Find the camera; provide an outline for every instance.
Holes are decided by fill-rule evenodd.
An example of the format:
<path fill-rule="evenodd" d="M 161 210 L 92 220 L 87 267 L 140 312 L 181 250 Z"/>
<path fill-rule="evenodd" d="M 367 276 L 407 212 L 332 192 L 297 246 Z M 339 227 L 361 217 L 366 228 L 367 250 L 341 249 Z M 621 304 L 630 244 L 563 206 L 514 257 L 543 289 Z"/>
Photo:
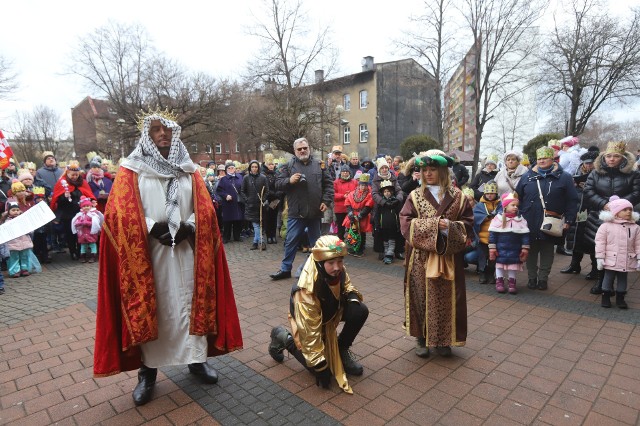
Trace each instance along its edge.
<path fill-rule="evenodd" d="M 299 183 L 306 183 L 307 181 L 305 174 L 301 174 L 299 181 Z"/>

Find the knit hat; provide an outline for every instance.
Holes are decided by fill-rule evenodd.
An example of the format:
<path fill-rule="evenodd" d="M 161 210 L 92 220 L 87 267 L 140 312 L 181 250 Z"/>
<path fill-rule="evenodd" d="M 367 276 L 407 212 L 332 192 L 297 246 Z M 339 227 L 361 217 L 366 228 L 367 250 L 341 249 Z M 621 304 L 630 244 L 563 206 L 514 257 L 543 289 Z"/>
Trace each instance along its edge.
<path fill-rule="evenodd" d="M 362 173 L 358 179 L 358 183 L 361 184 L 369 185 L 370 175 L 366 173 L 363 174 Z"/>
<path fill-rule="evenodd" d="M 622 141 L 613 142 L 615 141 L 611 141 L 609 142 L 608 142 L 605 154 L 614 153 L 624 155 L 626 151 L 626 143 Z"/>
<path fill-rule="evenodd" d="M 100 156 L 96 155 L 91 160 L 89 166 L 91 168 L 101 168 L 102 163 L 102 159 Z"/>
<path fill-rule="evenodd" d="M 217 170 L 220 171 L 224 171 L 226 170 L 225 165 L 221 164 L 217 166 Z"/>
<path fill-rule="evenodd" d="M 345 164 L 346 165 L 342 165 L 340 169 L 340 173 L 346 172 L 351 173 L 351 170 L 349 166 Z"/>
<path fill-rule="evenodd" d="M 561 147 L 566 146 L 572 147 L 578 144 L 579 144 L 579 137 L 570 135 L 560 140 L 559 143 Z"/>
<path fill-rule="evenodd" d="M 550 158 L 553 159 L 554 157 L 554 152 L 553 148 L 543 146 L 543 147 L 538 148 L 536 151 L 536 159 L 546 158 Z"/>
<path fill-rule="evenodd" d="M 608 208 L 610 212 L 615 216 L 621 211 L 628 207 L 633 209 L 633 205 L 626 199 L 622 199 L 615 195 L 614 195 L 609 198 Z"/>
<path fill-rule="evenodd" d="M 14 208 L 20 209 L 19 204 L 15 201 L 9 201 L 7 204 L 7 211 L 8 211 Z"/>
<path fill-rule="evenodd" d="M 21 182 L 26 179 L 32 179 L 33 181 L 33 176 L 29 170 L 27 169 L 19 169 L 17 173 L 18 179 Z"/>
<path fill-rule="evenodd" d="M 523 158 L 523 154 L 514 150 L 510 150 L 505 153 L 503 157 L 503 160 L 506 164 L 507 157 L 512 156 L 512 155 L 516 157 L 519 162 L 521 162 Z"/>
<path fill-rule="evenodd" d="M 19 192 L 26 191 L 26 188 L 24 184 L 18 180 L 17 179 L 13 179 L 12 183 L 11 188 L 12 193 L 15 194 Z"/>
<path fill-rule="evenodd" d="M 592 151 L 597 152 L 599 153 L 600 151 L 599 147 L 594 145 L 588 148 L 588 151 Z"/>
<path fill-rule="evenodd" d="M 91 199 L 85 196 L 81 196 L 80 199 L 79 203 L 80 207 L 81 208 L 89 206 L 89 207 L 93 205 L 92 204 Z"/>
<path fill-rule="evenodd" d="M 501 197 L 501 202 L 503 209 L 507 209 L 505 208 L 512 202 L 519 199 L 518 198 L 517 193 L 512 193 L 506 192 L 508 193 L 504 193 Z"/>
<path fill-rule="evenodd" d="M 587 152 L 580 156 L 580 160 L 584 163 L 593 163 L 597 157 L 598 157 L 599 153 L 598 151 L 587 151 Z"/>
<path fill-rule="evenodd" d="M 484 184 L 484 194 L 496 194 L 498 193 L 498 189 L 497 184 L 494 180 L 491 180 Z"/>
<path fill-rule="evenodd" d="M 224 167 L 225 173 L 229 167 L 236 167 L 236 166 L 233 161 L 229 161 L 229 160 L 225 162 L 225 169 Z"/>
<path fill-rule="evenodd" d="M 376 167 L 378 171 L 379 172 L 382 167 L 386 167 L 388 168 L 389 166 L 385 158 L 383 157 L 376 159 Z"/>
<path fill-rule="evenodd" d="M 489 164 L 493 164 L 497 166 L 497 162 L 498 160 L 497 156 L 492 154 L 492 155 L 487 156 L 485 160 L 485 166 Z"/>
<path fill-rule="evenodd" d="M 54 158 L 55 160 L 55 156 L 52 151 L 46 151 L 42 153 L 43 158 L 43 162 L 47 162 L 45 161 L 49 158 Z"/>

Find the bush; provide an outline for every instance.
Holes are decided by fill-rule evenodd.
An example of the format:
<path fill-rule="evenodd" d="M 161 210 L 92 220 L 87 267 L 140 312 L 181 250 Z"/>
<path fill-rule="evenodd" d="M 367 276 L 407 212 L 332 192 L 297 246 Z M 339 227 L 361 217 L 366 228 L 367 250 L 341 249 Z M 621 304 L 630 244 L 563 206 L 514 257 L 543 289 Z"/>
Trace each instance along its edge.
<path fill-rule="evenodd" d="M 413 135 L 408 137 L 401 143 L 400 148 L 400 154 L 404 160 L 408 160 L 412 157 L 414 153 L 418 153 L 432 149 L 442 149 L 442 145 L 435 140 L 431 137 L 426 135 Z"/>
<path fill-rule="evenodd" d="M 561 134 L 555 133 L 539 134 L 533 138 L 526 143 L 523 148 L 523 153 L 529 157 L 529 161 L 533 164 L 536 159 L 536 150 L 541 147 L 548 145 L 548 141 L 554 139 L 560 140 L 563 136 Z"/>

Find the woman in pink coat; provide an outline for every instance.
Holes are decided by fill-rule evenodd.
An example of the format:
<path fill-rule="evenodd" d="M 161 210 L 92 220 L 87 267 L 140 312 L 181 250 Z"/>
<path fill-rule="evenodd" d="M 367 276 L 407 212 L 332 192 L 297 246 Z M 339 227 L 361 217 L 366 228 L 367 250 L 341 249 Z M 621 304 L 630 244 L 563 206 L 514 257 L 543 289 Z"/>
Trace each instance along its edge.
<path fill-rule="evenodd" d="M 633 206 L 627 199 L 621 199 L 615 195 L 609 198 L 608 209 L 601 212 L 599 217 L 604 222 L 597 231 L 595 241 L 596 245 L 595 252 L 598 270 L 604 270 L 604 277 L 602 285 L 602 299 L 601 306 L 607 308 L 611 307 L 610 297 L 613 292 L 613 280 L 617 278 L 616 293 L 616 305 L 621 309 L 628 309 L 624 298 L 627 288 L 627 272 L 640 269 L 640 226 L 634 223 L 640 219 L 640 214 L 633 212 Z"/>

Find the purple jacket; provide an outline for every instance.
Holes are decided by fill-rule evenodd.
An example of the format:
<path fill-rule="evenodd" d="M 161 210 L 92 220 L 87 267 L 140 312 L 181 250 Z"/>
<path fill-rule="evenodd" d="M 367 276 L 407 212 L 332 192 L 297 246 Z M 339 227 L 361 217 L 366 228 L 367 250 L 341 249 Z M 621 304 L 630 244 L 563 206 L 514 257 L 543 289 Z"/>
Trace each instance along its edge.
<path fill-rule="evenodd" d="M 219 198 L 223 222 L 242 220 L 244 219 L 243 207 L 240 203 L 240 195 L 242 186 L 243 178 L 240 174 L 236 173 L 235 176 L 227 175 L 221 178 L 216 189 L 216 193 Z M 231 200 L 227 201 L 227 195 L 231 195 Z"/>

